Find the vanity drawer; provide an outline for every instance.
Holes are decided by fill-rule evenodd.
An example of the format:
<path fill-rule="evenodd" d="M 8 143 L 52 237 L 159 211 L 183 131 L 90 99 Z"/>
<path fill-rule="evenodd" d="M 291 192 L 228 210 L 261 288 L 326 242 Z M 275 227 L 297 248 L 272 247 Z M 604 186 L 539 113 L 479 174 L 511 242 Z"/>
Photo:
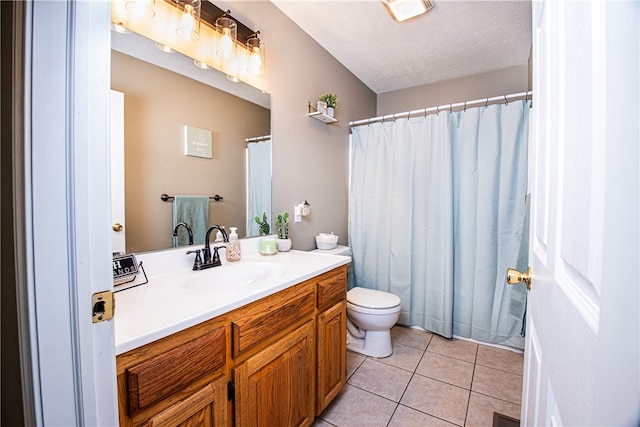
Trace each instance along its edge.
<path fill-rule="evenodd" d="M 337 303 L 338 303 L 346 299 L 347 275 L 346 267 L 342 267 L 329 273 L 320 277 L 320 279 L 317 284 L 317 306 L 319 311 L 323 311 Z"/>
<path fill-rule="evenodd" d="M 129 411 L 131 417 L 140 410 L 163 399 L 199 379 L 214 374 L 216 370 L 225 366 L 226 360 L 226 339 L 225 328 L 218 328 L 208 333 L 149 359 L 126 370 Z"/>
<path fill-rule="evenodd" d="M 311 315 L 314 311 L 314 288 L 305 288 L 302 292 L 285 302 L 284 303 L 277 301 L 262 310 L 259 310 L 232 323 L 232 332 L 233 336 L 232 345 L 234 358 L 248 349 L 252 347 L 267 337 L 272 336 L 292 325 L 305 316 Z M 265 337 L 265 331 L 269 332 Z"/>

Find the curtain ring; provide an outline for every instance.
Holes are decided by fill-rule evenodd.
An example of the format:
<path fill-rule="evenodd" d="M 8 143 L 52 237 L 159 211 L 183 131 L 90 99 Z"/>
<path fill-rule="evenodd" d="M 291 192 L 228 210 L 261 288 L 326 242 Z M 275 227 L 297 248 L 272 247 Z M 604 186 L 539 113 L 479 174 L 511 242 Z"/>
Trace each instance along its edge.
<path fill-rule="evenodd" d="M 436 109 L 436 114 L 439 115 L 439 106 L 437 106 Z"/>
<path fill-rule="evenodd" d="M 489 100 L 489 98 L 487 98 L 485 103 L 484 107 L 487 108 Z"/>
<path fill-rule="evenodd" d="M 467 106 L 467 101 L 465 101 L 464 104 L 464 110 L 462 111 L 466 112 Z"/>
<path fill-rule="evenodd" d="M 450 109 L 449 107 L 450 113 L 453 113 L 452 106 L 452 104 L 450 104 Z"/>
<path fill-rule="evenodd" d="M 506 94 L 504 95 L 505 105 L 508 105 L 509 102 L 508 101 Z"/>

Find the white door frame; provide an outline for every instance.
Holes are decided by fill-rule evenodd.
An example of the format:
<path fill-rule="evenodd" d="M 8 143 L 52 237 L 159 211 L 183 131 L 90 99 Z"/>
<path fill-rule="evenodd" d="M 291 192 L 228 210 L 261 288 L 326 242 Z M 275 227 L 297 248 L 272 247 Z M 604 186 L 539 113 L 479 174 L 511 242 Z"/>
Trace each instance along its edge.
<path fill-rule="evenodd" d="M 25 79 L 25 210 L 26 288 L 30 336 L 30 359 L 25 359 L 33 378 L 32 391 L 31 414 L 37 425 L 118 425 L 115 371 L 115 350 L 113 321 L 92 324 L 92 293 L 113 289 L 111 264 L 109 174 L 109 143 L 110 32 L 109 1 L 33 1 L 26 4 Z"/>

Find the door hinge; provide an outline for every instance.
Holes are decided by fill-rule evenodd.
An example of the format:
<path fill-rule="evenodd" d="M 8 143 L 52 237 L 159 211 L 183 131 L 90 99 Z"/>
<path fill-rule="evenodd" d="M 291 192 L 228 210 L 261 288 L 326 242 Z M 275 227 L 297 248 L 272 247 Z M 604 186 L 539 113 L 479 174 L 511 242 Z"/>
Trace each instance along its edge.
<path fill-rule="evenodd" d="M 104 291 L 93 294 L 92 299 L 92 303 L 93 323 L 105 321 L 112 319 L 114 314 L 115 308 L 115 302 L 114 293 L 111 291 Z"/>
<path fill-rule="evenodd" d="M 228 385 L 228 400 L 230 401 L 234 401 L 235 393 L 235 387 L 233 382 L 229 382 Z"/>

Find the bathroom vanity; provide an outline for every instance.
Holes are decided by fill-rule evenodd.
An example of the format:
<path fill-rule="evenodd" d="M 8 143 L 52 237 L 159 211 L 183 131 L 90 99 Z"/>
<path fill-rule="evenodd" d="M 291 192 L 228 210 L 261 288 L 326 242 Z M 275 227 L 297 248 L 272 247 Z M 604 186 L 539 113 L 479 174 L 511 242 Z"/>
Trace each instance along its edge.
<path fill-rule="evenodd" d="M 150 278 L 149 284 L 116 293 L 116 360 L 120 424 L 126 426 L 190 425 L 285 426 L 311 425 L 317 415 L 330 403 L 345 383 L 346 361 L 346 310 L 347 264 L 351 258 L 293 251 L 270 257 L 251 256 L 239 262 L 212 269 L 212 273 L 183 271 Z"/>

